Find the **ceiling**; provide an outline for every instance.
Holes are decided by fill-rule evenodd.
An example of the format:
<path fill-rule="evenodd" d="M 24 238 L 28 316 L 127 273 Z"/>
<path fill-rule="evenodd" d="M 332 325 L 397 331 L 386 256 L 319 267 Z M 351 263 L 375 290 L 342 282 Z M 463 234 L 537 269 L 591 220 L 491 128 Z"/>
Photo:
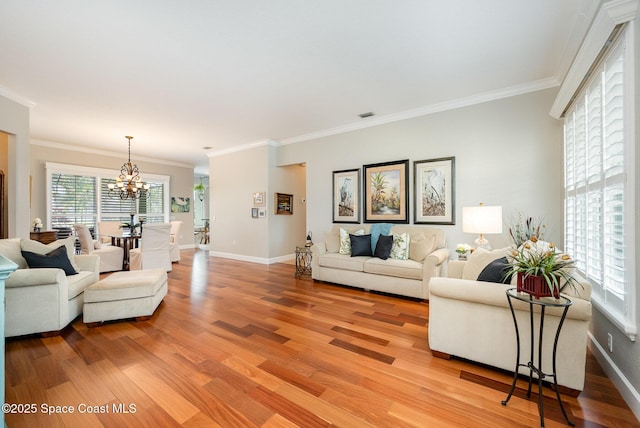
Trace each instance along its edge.
<path fill-rule="evenodd" d="M 31 139 L 126 153 L 126 135 L 132 135 L 132 160 L 157 159 L 196 165 L 196 173 L 208 170 L 208 154 L 222 152 L 268 140 L 290 142 L 420 114 L 462 102 L 556 86 L 561 82 L 594 15 L 599 0 L 218 0 L 109 0 L 1 0 L 0 5 L 0 94 L 31 106 Z M 374 112 L 375 116 L 361 120 L 359 113 Z"/>

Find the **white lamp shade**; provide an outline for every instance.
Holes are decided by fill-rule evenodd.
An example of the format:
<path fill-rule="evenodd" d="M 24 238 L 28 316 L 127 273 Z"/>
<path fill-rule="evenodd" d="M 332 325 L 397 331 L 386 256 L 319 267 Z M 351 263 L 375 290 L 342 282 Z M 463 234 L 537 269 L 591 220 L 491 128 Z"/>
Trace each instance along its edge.
<path fill-rule="evenodd" d="M 493 234 L 502 233 L 502 206 L 482 206 L 470 207 L 463 207 L 462 213 L 463 231 L 465 233 L 482 234 Z"/>

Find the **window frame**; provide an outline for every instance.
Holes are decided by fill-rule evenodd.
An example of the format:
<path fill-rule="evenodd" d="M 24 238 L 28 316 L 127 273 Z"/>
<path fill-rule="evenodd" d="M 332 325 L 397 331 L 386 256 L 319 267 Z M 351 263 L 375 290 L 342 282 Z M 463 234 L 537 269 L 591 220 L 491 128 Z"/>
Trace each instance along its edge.
<path fill-rule="evenodd" d="M 586 273 L 581 271 L 593 286 L 592 302 L 596 308 L 631 340 L 635 341 L 637 334 L 637 316 L 636 297 L 638 292 L 636 282 L 636 267 L 635 226 L 637 219 L 635 211 L 635 191 L 636 187 L 635 176 L 635 143 L 636 139 L 635 120 L 635 22 L 629 22 L 622 31 L 618 40 L 614 41 L 602 57 L 603 61 L 598 63 L 595 72 L 582 85 L 563 113 L 565 131 L 564 136 L 565 163 L 564 167 L 565 179 L 563 184 L 565 212 L 564 221 L 565 232 L 571 226 L 570 223 L 577 221 L 578 209 L 574 209 L 573 217 L 569 218 L 568 209 L 567 170 L 567 120 L 564 112 L 573 112 L 577 104 L 585 105 L 589 96 L 588 90 L 604 68 L 605 64 L 616 50 L 619 44 L 624 44 L 623 63 L 623 131 L 624 156 L 622 178 L 624 186 L 624 204 L 622 213 L 624 217 L 624 266 L 625 276 L 623 293 L 621 294 L 607 288 L 604 280 L 602 284 Z M 604 244 L 606 240 L 605 214 L 602 210 L 600 245 L 602 247 L 603 271 L 606 271 Z M 588 170 L 585 176 L 588 182 L 581 185 L 588 190 L 578 195 L 589 198 Z M 602 188 L 602 207 L 605 203 L 604 196 L 608 188 L 606 184 Z M 565 236 L 565 247 L 570 251 L 572 246 L 568 241 L 568 232 Z M 574 254 L 580 264 L 588 264 L 588 254 L 585 260 L 580 260 L 578 255 Z M 585 220 L 584 234 L 589 232 L 589 223 Z M 576 163 L 574 163 L 572 173 L 577 174 Z M 573 186 L 579 185 L 579 179 L 574 179 Z M 573 134 L 575 152 L 575 143 L 577 132 Z M 604 182 L 608 179 L 603 175 L 600 181 Z M 579 238 L 574 232 L 573 239 Z M 604 153 L 601 160 L 604 164 Z M 578 245 L 577 240 L 573 245 Z"/>
<path fill-rule="evenodd" d="M 51 203 L 52 179 L 52 175 L 60 173 L 63 174 L 84 176 L 96 178 L 96 187 L 95 191 L 96 199 L 96 223 L 102 220 L 102 179 L 113 179 L 119 175 L 119 170 L 81 166 L 77 165 L 55 163 L 51 162 L 45 162 L 46 180 L 46 196 L 47 229 L 51 229 L 52 225 L 52 208 Z M 170 214 L 170 176 L 157 174 L 144 173 L 143 180 L 150 181 L 162 184 L 164 188 L 162 217 L 164 222 L 169 222 Z"/>

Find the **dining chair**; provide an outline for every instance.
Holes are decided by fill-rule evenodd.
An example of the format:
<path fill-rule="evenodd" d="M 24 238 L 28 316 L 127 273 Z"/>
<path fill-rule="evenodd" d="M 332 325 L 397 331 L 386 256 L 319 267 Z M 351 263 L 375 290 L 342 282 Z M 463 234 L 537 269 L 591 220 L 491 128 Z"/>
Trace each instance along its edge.
<path fill-rule="evenodd" d="M 75 224 L 74 227 L 78 240 L 80 243 L 80 254 L 87 254 L 98 255 L 100 258 L 100 264 L 99 273 L 107 272 L 120 271 L 123 269 L 124 254 L 124 250 L 120 247 L 108 245 L 109 246 L 102 246 L 98 240 L 93 240 L 88 227 L 83 224 Z"/>
<path fill-rule="evenodd" d="M 165 269 L 168 272 L 172 270 L 170 252 L 170 233 L 171 225 L 168 223 L 151 223 L 145 225 L 142 231 L 140 242 L 140 247 L 132 249 L 129 253 L 130 259 L 130 270 L 141 270 L 159 268 Z"/>
<path fill-rule="evenodd" d="M 117 221 L 99 221 L 98 224 L 98 238 L 102 244 L 110 244 L 112 240 L 111 241 L 111 236 L 114 236 L 122 234 L 121 226 L 121 222 Z"/>

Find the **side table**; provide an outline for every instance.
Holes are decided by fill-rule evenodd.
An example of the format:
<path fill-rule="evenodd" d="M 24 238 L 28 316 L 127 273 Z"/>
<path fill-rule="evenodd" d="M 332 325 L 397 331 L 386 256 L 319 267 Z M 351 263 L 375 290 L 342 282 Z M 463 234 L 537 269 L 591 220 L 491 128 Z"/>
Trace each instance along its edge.
<path fill-rule="evenodd" d="M 311 268 L 312 254 L 310 246 L 301 245 L 296 247 L 295 256 L 296 262 L 296 266 L 295 277 L 298 278 L 304 275 L 310 276 L 312 267 Z"/>
<path fill-rule="evenodd" d="M 529 368 L 527 399 L 531 394 L 533 372 L 538 376 L 538 407 L 540 419 L 540 426 L 544 427 L 544 416 L 542 384 L 545 377 L 552 377 L 554 387 L 559 405 L 565 419 L 570 426 L 576 425 L 569 419 L 562 402 L 557 382 L 556 363 L 556 350 L 561 329 L 572 301 L 566 297 L 562 296 L 558 299 L 547 297 L 537 299 L 527 293 L 518 293 L 515 288 L 509 288 L 506 293 L 516 332 L 517 350 L 516 363 L 513 382 L 507 398 L 502 401 L 502 405 L 506 406 L 515 389 L 519 366 Z M 553 307 L 564 308 L 555 334 L 552 355 L 552 361 L 553 373 L 543 373 L 542 368 L 542 351 L 545 311 L 546 307 Z M 529 304 L 530 326 L 530 359 L 526 364 L 520 363 L 520 340 L 518 324 L 512 302 L 513 298 Z M 534 321 L 534 305 L 540 307 L 540 316 L 537 347 L 537 364 L 534 363 L 534 336 L 535 332 Z"/>

